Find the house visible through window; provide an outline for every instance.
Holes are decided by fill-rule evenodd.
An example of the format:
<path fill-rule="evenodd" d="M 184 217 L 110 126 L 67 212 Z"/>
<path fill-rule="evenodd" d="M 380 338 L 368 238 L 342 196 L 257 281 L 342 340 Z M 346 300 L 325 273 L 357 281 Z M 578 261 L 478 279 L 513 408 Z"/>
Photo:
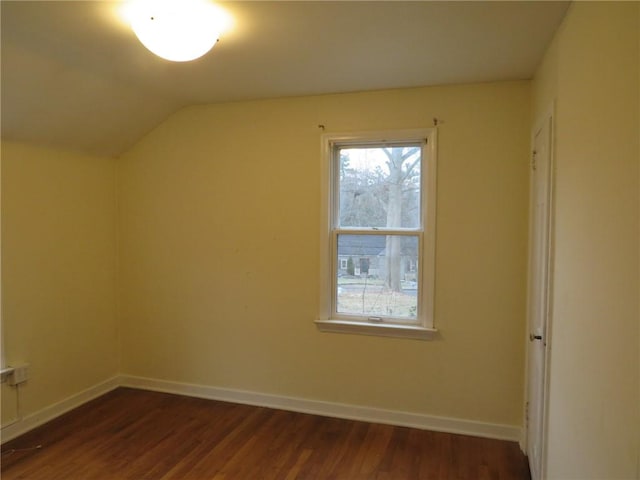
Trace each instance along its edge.
<path fill-rule="evenodd" d="M 428 337 L 433 330 L 433 310 L 435 234 L 435 131 L 431 129 L 350 135 L 325 135 L 323 139 L 328 181 L 326 199 L 327 213 L 326 224 L 328 244 L 323 247 L 324 257 L 332 267 L 323 281 L 323 298 L 326 308 L 318 323 L 322 330 L 414 337 Z"/>

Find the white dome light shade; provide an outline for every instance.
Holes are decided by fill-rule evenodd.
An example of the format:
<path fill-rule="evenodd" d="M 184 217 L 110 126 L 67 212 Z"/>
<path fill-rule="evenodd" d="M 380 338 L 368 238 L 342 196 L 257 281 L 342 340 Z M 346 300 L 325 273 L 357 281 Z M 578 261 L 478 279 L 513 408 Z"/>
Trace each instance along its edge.
<path fill-rule="evenodd" d="M 130 3 L 127 7 L 127 14 L 133 30 L 143 45 L 153 53 L 167 60 L 180 62 L 193 60 L 200 57 L 209 51 L 216 43 L 222 31 L 228 22 L 228 17 L 221 9 L 204 0 L 137 0 Z"/>

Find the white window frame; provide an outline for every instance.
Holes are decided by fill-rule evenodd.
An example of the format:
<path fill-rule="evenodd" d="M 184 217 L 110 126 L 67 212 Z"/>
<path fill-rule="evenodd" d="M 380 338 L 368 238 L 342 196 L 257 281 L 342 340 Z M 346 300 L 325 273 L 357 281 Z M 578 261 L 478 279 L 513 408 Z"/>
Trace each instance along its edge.
<path fill-rule="evenodd" d="M 320 293 L 320 310 L 316 325 L 321 332 L 329 332 L 371 335 L 428 340 L 434 338 L 437 332 L 434 323 L 435 273 L 437 157 L 437 128 L 366 132 L 338 133 L 323 134 L 321 138 L 322 161 L 321 182 L 321 190 Z M 370 144 L 376 146 L 405 143 L 423 143 L 421 174 L 421 195 L 422 217 L 421 227 L 417 229 L 405 229 L 409 234 L 419 236 L 420 252 L 418 270 L 420 291 L 418 295 L 418 319 L 414 322 L 396 322 L 385 319 L 347 318 L 336 313 L 336 283 L 337 254 L 336 239 L 338 230 L 345 234 L 345 228 L 338 229 L 337 220 L 337 190 L 338 186 L 337 167 L 334 153 L 336 148 L 349 145 L 360 146 Z M 375 229 L 355 229 L 347 233 L 356 233 L 360 232 L 373 233 Z"/>

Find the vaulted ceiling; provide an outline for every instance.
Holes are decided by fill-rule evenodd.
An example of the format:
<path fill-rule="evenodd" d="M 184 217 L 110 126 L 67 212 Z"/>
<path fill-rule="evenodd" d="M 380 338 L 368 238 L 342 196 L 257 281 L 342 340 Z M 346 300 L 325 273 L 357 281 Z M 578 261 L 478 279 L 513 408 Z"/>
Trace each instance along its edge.
<path fill-rule="evenodd" d="M 525 79 L 530 79 L 568 7 L 568 2 L 524 1 L 511 2 L 351 1 L 245 1 L 218 2 L 232 15 L 235 23 L 208 55 L 189 63 L 173 63 L 154 56 L 141 45 L 121 16 L 122 1 L 9 1 L 1 1 L 1 118 L 2 138 L 117 157 L 176 110 L 189 105 L 242 100 L 420 86 Z"/>

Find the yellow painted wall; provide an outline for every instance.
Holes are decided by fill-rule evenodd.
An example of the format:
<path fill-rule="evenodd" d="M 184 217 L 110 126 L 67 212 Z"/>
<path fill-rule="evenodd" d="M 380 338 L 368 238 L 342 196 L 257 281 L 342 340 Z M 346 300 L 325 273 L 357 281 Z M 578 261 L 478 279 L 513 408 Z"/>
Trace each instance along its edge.
<path fill-rule="evenodd" d="M 0 399 L 1 401 L 0 424 L 3 428 L 18 421 L 18 396 L 15 390 L 16 387 L 8 385 L 8 382 L 3 382 L 0 386 Z"/>
<path fill-rule="evenodd" d="M 640 86 L 639 69 L 639 2 L 578 2 L 572 6 L 535 79 L 533 86 L 534 109 L 539 115 L 555 97 L 556 103 L 556 176 L 555 269 L 553 291 L 547 474 L 550 479 L 639 478 L 639 372 L 639 228 L 639 196 L 640 128 L 638 107 Z"/>
<path fill-rule="evenodd" d="M 527 236 L 530 82 L 512 82 L 284 99 L 191 107 L 174 114 L 118 161 L 120 257 L 119 293 L 122 335 L 122 373 L 146 377 L 519 426 L 522 421 Z M 318 315 L 320 208 L 320 123 L 330 132 L 431 126 L 434 116 L 440 119 L 439 137 L 436 320 L 442 339 L 431 342 L 322 333 L 313 324 Z"/>
<path fill-rule="evenodd" d="M 20 416 L 29 415 L 106 380 L 118 372 L 118 344 L 115 305 L 116 244 L 115 163 L 111 160 L 6 142 L 1 143 L 2 167 L 2 275 L 3 331 L 8 364 L 30 363 L 29 381 L 20 387 Z M 12 405 L 12 399 L 3 398 L 3 407 Z M 3 397 L 11 387 L 3 388 Z"/>

